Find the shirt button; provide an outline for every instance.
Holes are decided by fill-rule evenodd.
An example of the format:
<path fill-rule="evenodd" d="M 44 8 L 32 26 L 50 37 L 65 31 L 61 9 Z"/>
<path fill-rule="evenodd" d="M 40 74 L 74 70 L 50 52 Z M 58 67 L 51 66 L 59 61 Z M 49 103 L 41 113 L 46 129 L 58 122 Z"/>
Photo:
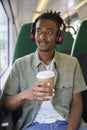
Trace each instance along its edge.
<path fill-rule="evenodd" d="M 62 87 L 65 88 L 65 86 Z"/>

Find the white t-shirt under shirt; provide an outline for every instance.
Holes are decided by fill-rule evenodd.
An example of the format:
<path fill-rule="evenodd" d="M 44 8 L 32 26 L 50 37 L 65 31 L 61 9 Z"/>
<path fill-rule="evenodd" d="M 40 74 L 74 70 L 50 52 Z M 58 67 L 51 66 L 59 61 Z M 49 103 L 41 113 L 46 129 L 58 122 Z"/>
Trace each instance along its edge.
<path fill-rule="evenodd" d="M 65 120 L 54 108 L 52 104 L 52 97 L 47 101 L 43 101 L 41 105 L 40 110 L 39 110 L 37 115 L 34 121 L 34 122 L 45 123 L 53 123 L 57 121 L 58 120 L 63 120 L 64 121 Z M 47 71 L 48 70 L 53 70 L 54 62 L 54 58 L 49 65 L 45 65 Z"/>

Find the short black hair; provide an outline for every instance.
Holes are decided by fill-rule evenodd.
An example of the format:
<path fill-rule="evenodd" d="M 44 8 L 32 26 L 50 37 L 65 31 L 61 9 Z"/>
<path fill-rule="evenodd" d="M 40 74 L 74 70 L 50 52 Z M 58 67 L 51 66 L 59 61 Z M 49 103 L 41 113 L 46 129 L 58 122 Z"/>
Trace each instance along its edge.
<path fill-rule="evenodd" d="M 51 9 L 50 11 L 46 11 L 48 12 L 43 13 L 38 17 L 36 19 L 32 26 L 32 31 L 35 32 L 35 29 L 37 21 L 40 20 L 45 19 L 54 21 L 59 29 L 60 29 L 60 28 L 63 24 L 63 29 L 65 29 L 65 27 L 64 20 L 61 18 L 60 13 L 62 12 L 58 12 L 54 11 L 54 13 Z"/>
<path fill-rule="evenodd" d="M 61 26 L 62 23 L 63 25 L 63 20 L 60 15 L 60 12 L 57 13 L 55 10 L 54 13 L 51 9 L 50 11 L 47 11 L 47 12 L 40 15 L 35 21 L 35 23 L 39 20 L 44 19 L 48 19 L 53 21 L 57 24 L 59 25 L 57 26 Z"/>

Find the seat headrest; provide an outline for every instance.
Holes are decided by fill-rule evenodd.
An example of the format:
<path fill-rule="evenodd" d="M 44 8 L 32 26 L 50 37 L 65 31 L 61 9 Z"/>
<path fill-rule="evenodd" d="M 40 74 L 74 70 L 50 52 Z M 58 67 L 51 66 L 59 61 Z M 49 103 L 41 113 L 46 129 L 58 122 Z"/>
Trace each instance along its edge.
<path fill-rule="evenodd" d="M 71 55 L 76 56 L 83 53 L 87 53 L 87 20 L 84 20 L 81 24 L 81 25 L 78 31 L 77 36 L 73 44 L 72 51 L 71 50 Z"/>
<path fill-rule="evenodd" d="M 27 23 L 23 25 L 22 25 L 18 34 L 17 39 L 15 45 L 14 53 L 13 58 L 13 64 L 16 59 L 31 53 L 35 51 L 37 47 L 36 46 L 35 42 L 33 42 L 30 38 L 31 27 L 32 23 Z"/>

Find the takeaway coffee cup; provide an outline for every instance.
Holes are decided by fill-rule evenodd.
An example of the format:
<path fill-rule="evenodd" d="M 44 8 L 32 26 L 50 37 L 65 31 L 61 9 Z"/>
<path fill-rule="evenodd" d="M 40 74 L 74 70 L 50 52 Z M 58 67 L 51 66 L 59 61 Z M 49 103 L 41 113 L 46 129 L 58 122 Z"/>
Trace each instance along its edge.
<path fill-rule="evenodd" d="M 47 82 L 47 85 L 53 89 L 54 85 L 55 73 L 52 71 L 41 71 L 37 73 L 36 77 L 39 81 L 43 81 Z M 45 98 L 46 98 L 46 97 L 45 96 Z M 47 98 L 48 98 L 48 97 L 47 96 Z"/>

